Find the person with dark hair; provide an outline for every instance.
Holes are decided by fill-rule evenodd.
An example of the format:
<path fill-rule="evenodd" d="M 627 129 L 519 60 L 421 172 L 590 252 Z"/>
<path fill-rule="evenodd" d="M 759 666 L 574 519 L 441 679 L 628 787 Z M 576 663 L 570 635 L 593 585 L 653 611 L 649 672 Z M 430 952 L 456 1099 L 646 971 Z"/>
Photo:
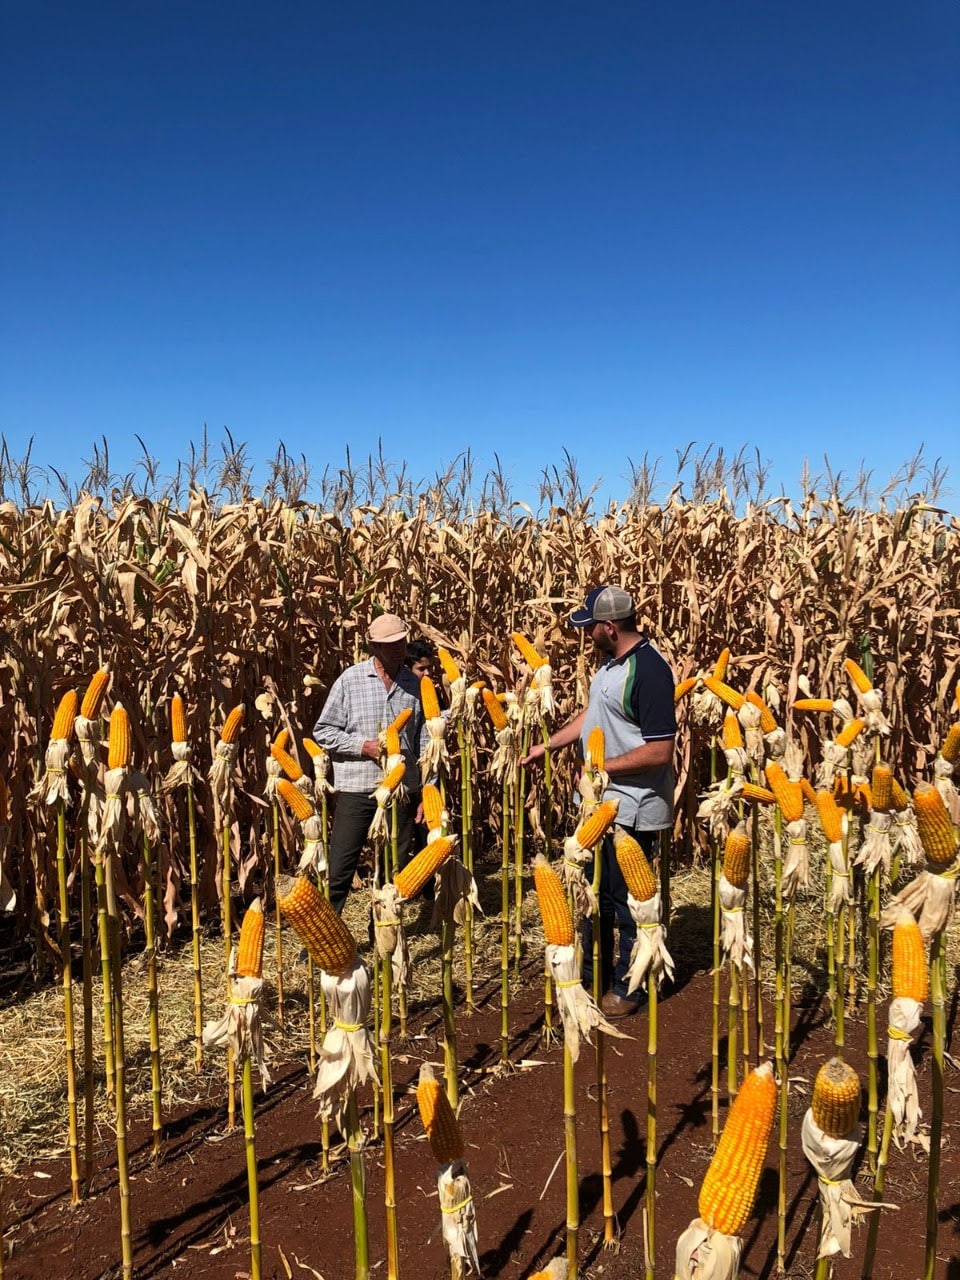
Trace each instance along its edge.
<path fill-rule="evenodd" d="M 424 676 L 429 676 L 435 680 L 435 670 L 436 648 L 431 642 L 423 638 L 419 638 L 408 642 L 406 650 L 405 664 L 419 681 Z"/>
<path fill-rule="evenodd" d="M 674 790 L 673 760 L 676 725 L 674 706 L 674 677 L 668 664 L 646 635 L 638 631 L 633 597 L 617 586 L 600 586 L 589 592 L 583 607 L 570 616 L 570 625 L 585 630 L 603 660 L 591 683 L 587 707 L 550 735 L 546 745 L 552 752 L 579 741 L 584 755 L 588 736 L 594 727 L 603 728 L 609 781 L 603 799 L 619 799 L 617 824 L 635 837 L 648 856 L 655 856 L 659 832 L 672 826 Z M 637 930 L 627 903 L 627 889 L 615 855 L 612 834 L 601 845 L 600 916 L 600 942 L 604 1014 L 611 1019 L 636 1011 L 641 998 L 628 996 L 626 979 Z M 583 982 L 588 988 L 592 981 L 592 928 L 585 920 Z M 529 765 L 543 758 L 545 745 L 536 744 L 522 762 Z M 614 961 L 614 922 L 619 930 L 619 953 Z"/>

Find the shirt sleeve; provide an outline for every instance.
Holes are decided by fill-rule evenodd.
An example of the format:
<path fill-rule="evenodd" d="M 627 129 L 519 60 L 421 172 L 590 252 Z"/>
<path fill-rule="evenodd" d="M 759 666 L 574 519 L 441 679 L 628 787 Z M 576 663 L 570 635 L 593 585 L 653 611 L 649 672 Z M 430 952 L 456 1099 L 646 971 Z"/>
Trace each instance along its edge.
<path fill-rule="evenodd" d="M 336 678 L 313 730 L 314 741 L 329 753 L 333 760 L 355 760 L 363 758 L 364 735 L 348 731 L 349 719 L 349 708 L 342 676 Z"/>
<path fill-rule="evenodd" d="M 660 659 L 653 662 L 644 663 L 634 682 L 631 691 L 631 714 L 641 731 L 645 741 L 671 738 L 676 736 L 676 724 L 673 676 L 666 662 Z"/>

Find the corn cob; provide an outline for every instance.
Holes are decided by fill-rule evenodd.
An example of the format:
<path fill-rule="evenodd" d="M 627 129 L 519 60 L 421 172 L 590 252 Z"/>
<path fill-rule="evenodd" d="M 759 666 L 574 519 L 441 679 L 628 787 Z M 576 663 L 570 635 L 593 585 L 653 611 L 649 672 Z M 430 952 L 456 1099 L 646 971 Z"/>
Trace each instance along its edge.
<path fill-rule="evenodd" d="M 294 757 L 287 752 L 285 748 L 274 743 L 270 749 L 271 755 L 281 767 L 289 780 L 293 782 L 298 782 L 304 777 L 304 771 Z"/>
<path fill-rule="evenodd" d="M 861 1090 L 860 1080 L 854 1068 L 836 1056 L 821 1067 L 815 1079 L 811 1105 L 814 1121 L 829 1136 L 837 1139 L 846 1137 L 856 1125 L 860 1110 Z"/>
<path fill-rule="evenodd" d="M 438 648 L 438 656 L 442 669 L 447 680 L 451 685 L 456 681 L 462 678 L 461 673 L 456 662 L 448 650 L 442 646 Z"/>
<path fill-rule="evenodd" d="M 436 688 L 431 678 L 425 675 L 421 679 L 420 683 L 421 701 L 423 709 L 424 719 L 431 720 L 440 717 L 440 708 Z"/>
<path fill-rule="evenodd" d="M 426 1064 L 421 1070 L 416 1095 L 422 1123 L 429 1139 L 433 1155 L 439 1165 L 446 1165 L 463 1158 L 464 1148 L 458 1122 L 443 1086 L 434 1076 L 432 1071 Z"/>
<path fill-rule="evenodd" d="M 817 791 L 816 796 L 816 805 L 825 837 L 829 843 L 839 843 L 843 840 L 842 812 L 832 792 L 828 791 Z"/>
<path fill-rule="evenodd" d="M 385 747 L 387 758 L 392 757 L 400 754 L 401 747 L 399 734 L 395 728 L 391 725 L 385 730 Z"/>
<path fill-rule="evenodd" d="M 495 730 L 499 732 L 508 727 L 508 720 L 503 707 L 491 689 L 483 688 L 481 692 L 489 716 Z"/>
<path fill-rule="evenodd" d="M 787 823 L 799 821 L 803 816 L 803 793 L 798 783 L 788 779 L 781 765 L 775 761 L 769 761 L 765 768 L 766 778 L 769 788 L 773 793 Z"/>
<path fill-rule="evenodd" d="M 712 676 L 703 677 L 703 682 L 709 691 L 726 703 L 735 711 L 739 711 L 745 700 L 744 696 L 719 679 Z"/>
<path fill-rule="evenodd" d="M 868 693 L 873 687 L 872 682 L 860 666 L 852 659 L 847 659 L 844 663 L 844 669 L 854 685 L 860 693 Z"/>
<path fill-rule="evenodd" d="M 729 711 L 725 714 L 722 731 L 722 745 L 724 750 L 737 749 L 744 747 L 744 740 L 739 720 L 734 712 Z"/>
<path fill-rule="evenodd" d="M 596 846 L 603 838 L 615 821 L 619 807 L 619 802 L 615 800 L 601 802 L 589 817 L 580 824 L 575 833 L 576 840 L 582 849 L 590 849 Z"/>
<path fill-rule="evenodd" d="M 751 1213 L 764 1161 L 767 1145 L 777 1106 L 777 1088 L 770 1063 L 765 1063 L 747 1076 L 733 1102 L 716 1151 L 712 1159 L 700 1191 L 698 1206 L 700 1216 L 708 1226 L 726 1235 L 739 1236 Z"/>
<path fill-rule="evenodd" d="M 277 791 L 296 818 L 302 822 L 306 821 L 313 816 L 315 811 L 312 802 L 302 791 L 286 778 L 282 778 L 277 781 Z"/>
<path fill-rule="evenodd" d="M 817 793 L 810 781 L 805 777 L 800 777 L 799 782 L 804 799 L 812 805 L 816 806 L 817 800 Z"/>
<path fill-rule="evenodd" d="M 723 874 L 728 882 L 735 888 L 744 888 L 748 882 L 751 859 L 751 848 L 750 839 L 742 822 L 727 834 L 724 852 Z"/>
<path fill-rule="evenodd" d="M 712 673 L 712 677 L 717 680 L 724 681 L 731 654 L 729 647 L 724 647 L 721 651 L 715 664 Z"/>
<path fill-rule="evenodd" d="M 245 711 L 243 704 L 239 704 L 231 710 L 226 719 L 221 735 L 221 741 L 228 745 L 236 743 L 239 738 L 244 719 Z"/>
<path fill-rule="evenodd" d="M 402 898 L 408 900 L 415 897 L 450 855 L 456 843 L 455 837 L 447 836 L 435 840 L 426 845 L 404 868 L 397 872 L 393 882 Z"/>
<path fill-rule="evenodd" d="M 910 805 L 910 798 L 908 794 L 896 778 L 892 779 L 892 802 L 894 810 L 899 813 L 905 811 Z"/>
<path fill-rule="evenodd" d="M 290 734 L 288 729 L 282 728 L 277 734 L 271 746 L 271 752 L 274 748 L 280 750 L 286 750 L 289 742 Z"/>
<path fill-rule="evenodd" d="M 774 732 L 778 726 L 771 710 L 755 691 L 749 690 L 745 696 L 747 702 L 757 708 L 760 712 L 760 726 L 762 733 L 767 734 Z"/>
<path fill-rule="evenodd" d="M 753 801 L 770 804 L 774 803 L 776 798 L 771 790 L 750 782 L 744 782 L 741 793 L 744 800 Z"/>
<path fill-rule="evenodd" d="M 429 830 L 436 830 L 441 826 L 443 809 L 443 801 L 439 790 L 434 784 L 426 784 L 422 791 L 422 802 L 425 822 Z"/>
<path fill-rule="evenodd" d="M 833 700 L 824 698 L 804 698 L 793 702 L 794 709 L 811 712 L 829 712 L 833 710 Z"/>
<path fill-rule="evenodd" d="M 605 763 L 605 736 L 602 727 L 596 725 L 588 734 L 586 750 L 587 759 L 594 769 L 603 772 Z"/>
<path fill-rule="evenodd" d="M 262 974 L 262 967 L 265 927 L 265 920 L 260 899 L 255 899 L 245 913 L 241 927 L 236 964 L 236 973 L 238 977 L 260 978 Z"/>
<path fill-rule="evenodd" d="M 954 723 L 950 728 L 940 750 L 940 756 L 950 764 L 956 764 L 960 756 L 960 723 Z"/>
<path fill-rule="evenodd" d="M 861 718 L 854 718 L 846 724 L 836 738 L 836 744 L 843 748 L 849 748 L 865 727 L 865 721 Z"/>
<path fill-rule="evenodd" d="M 173 743 L 182 743 L 187 742 L 185 709 L 183 699 L 179 693 L 175 693 L 171 700 L 170 718 L 171 732 L 171 739 Z"/>
<path fill-rule="evenodd" d="M 384 776 L 379 786 L 386 789 L 391 793 L 395 792 L 400 785 L 405 775 L 406 769 L 406 765 L 405 761 L 401 760 L 390 769 Z"/>
<path fill-rule="evenodd" d="M 413 712 L 411 707 L 405 707 L 397 715 L 389 728 L 393 728 L 400 735 L 404 728 L 412 716 Z"/>
<path fill-rule="evenodd" d="M 617 859 L 629 892 L 636 901 L 641 902 L 652 899 L 657 890 L 657 883 L 643 849 L 633 836 L 621 828 L 615 826 L 613 834 L 614 846 Z"/>
<path fill-rule="evenodd" d="M 511 637 L 527 664 L 533 671 L 546 664 L 546 658 L 538 652 L 532 644 L 522 633 L 514 632 Z"/>
<path fill-rule="evenodd" d="M 300 875 L 295 877 L 280 877 L 276 884 L 277 902 L 282 914 L 289 920 L 314 961 L 328 974 L 339 975 L 352 966 L 357 954 L 356 942 L 347 927 L 330 904 L 308 877 Z"/>
<path fill-rule="evenodd" d="M 537 899 L 547 943 L 559 946 L 572 946 L 574 938 L 574 927 L 565 889 L 559 877 L 542 855 L 538 855 L 534 862 L 534 876 Z"/>
<path fill-rule="evenodd" d="M 98 670 L 91 679 L 83 698 L 80 709 L 80 716 L 92 720 L 98 718 L 104 696 L 110 679 L 108 667 L 104 667 Z"/>
<path fill-rule="evenodd" d="M 878 763 L 873 767 L 871 788 L 872 808 L 880 812 L 889 812 L 893 806 L 893 778 L 891 769 L 886 764 Z"/>
<path fill-rule="evenodd" d="M 679 682 L 676 686 L 674 692 L 674 701 L 677 702 L 693 689 L 697 683 L 697 677 L 689 677 Z"/>
<path fill-rule="evenodd" d="M 52 740 L 68 740 L 72 735 L 79 701 L 77 691 L 69 690 L 61 699 L 55 715 L 51 735 Z"/>
<path fill-rule="evenodd" d="M 906 908 L 899 913 L 894 925 L 892 941 L 892 992 L 894 998 L 907 998 L 922 1003 L 927 999 L 929 987 L 929 974 L 923 937 L 918 921 Z"/>
<path fill-rule="evenodd" d="M 951 862 L 956 854 L 957 840 L 948 812 L 938 790 L 929 783 L 921 782 L 914 788 L 913 803 L 918 830 L 925 854 L 929 862 L 938 866 L 945 866 Z"/>
<path fill-rule="evenodd" d="M 108 753 L 108 769 L 125 768 L 129 767 L 131 756 L 131 744 L 129 719 L 127 710 L 118 702 L 112 710 L 109 722 Z"/>
<path fill-rule="evenodd" d="M 324 754 L 324 749 L 319 746 L 312 738 L 307 737 L 303 739 L 303 745 L 307 753 L 312 760 Z"/>

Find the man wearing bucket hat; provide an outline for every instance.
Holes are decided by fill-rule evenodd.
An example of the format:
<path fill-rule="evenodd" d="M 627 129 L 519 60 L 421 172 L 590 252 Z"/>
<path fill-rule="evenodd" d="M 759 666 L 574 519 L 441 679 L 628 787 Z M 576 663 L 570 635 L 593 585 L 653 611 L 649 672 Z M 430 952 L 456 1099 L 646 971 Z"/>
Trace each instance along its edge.
<path fill-rule="evenodd" d="M 418 681 L 406 665 L 407 627 L 397 615 L 383 612 L 372 621 L 365 636 L 371 657 L 345 670 L 335 681 L 313 730 L 314 740 L 329 753 L 334 765 L 334 784 L 337 795 L 328 854 L 330 901 L 337 911 L 342 911 L 377 807 L 373 794 L 382 777 L 378 736 L 407 707 L 413 712 L 399 736 L 406 767 L 403 798 L 398 803 L 398 846 L 400 867 L 408 861 L 420 798 L 419 758 L 427 741 Z"/>
<path fill-rule="evenodd" d="M 603 728 L 609 784 L 603 797 L 619 799 L 617 824 L 632 833 L 649 856 L 657 853 L 658 833 L 672 825 L 674 784 L 673 761 L 676 726 L 674 707 L 674 677 L 666 661 L 637 626 L 634 601 L 630 593 L 618 586 L 596 586 L 587 596 L 583 608 L 570 615 L 569 624 L 586 631 L 603 660 L 591 683 L 587 707 L 551 735 L 547 744 L 551 752 L 579 741 L 583 751 L 592 728 Z M 627 889 L 614 852 L 612 837 L 608 836 L 601 846 L 600 928 L 603 989 L 602 1008 L 607 1017 L 623 1017 L 635 1011 L 639 1000 L 627 996 L 626 976 L 637 931 L 627 904 Z M 589 920 L 585 924 L 583 981 L 591 985 L 592 939 Z M 529 764 L 543 757 L 545 748 L 539 743 L 524 760 Z M 614 921 L 619 929 L 619 951 L 614 959 Z"/>

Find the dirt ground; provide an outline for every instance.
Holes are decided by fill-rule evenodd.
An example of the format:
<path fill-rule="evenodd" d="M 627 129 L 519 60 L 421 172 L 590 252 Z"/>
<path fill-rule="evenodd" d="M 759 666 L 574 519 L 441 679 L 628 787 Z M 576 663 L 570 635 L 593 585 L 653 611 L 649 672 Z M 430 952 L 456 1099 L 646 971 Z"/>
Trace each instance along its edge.
<path fill-rule="evenodd" d="M 564 1249 L 565 1204 L 561 1049 L 542 1043 L 542 952 L 533 944 L 511 1004 L 511 1072 L 499 1071 L 499 983 L 488 969 L 475 1013 L 457 1012 L 462 1084 L 461 1120 L 478 1219 L 482 1275 L 520 1280 Z M 200 1078 L 195 1095 L 178 1101 L 166 1118 L 163 1159 L 151 1164 L 148 1108 L 137 1106 L 130 1136 L 135 1273 L 142 1280 L 179 1276 L 232 1280 L 249 1275 L 247 1186 L 242 1128 L 226 1135 L 222 1077 L 212 1071 Z M 263 1275 L 274 1280 L 349 1280 L 353 1275 L 352 1215 L 349 1176 L 343 1152 L 326 1178 L 320 1172 L 320 1132 L 302 1045 L 273 1034 L 276 1082 L 256 1099 Z M 680 896 L 673 935 L 678 982 L 659 1008 L 656 1276 L 670 1280 L 677 1236 L 696 1214 L 697 1193 L 711 1154 L 710 1031 L 712 984 L 700 947 L 684 941 L 705 936 L 704 909 Z M 619 1024 L 635 1039 L 607 1040 L 614 1204 L 621 1236 L 617 1251 L 604 1247 L 594 1053 L 586 1047 L 577 1066 L 581 1276 L 597 1280 L 630 1280 L 643 1275 L 642 1233 L 646 1177 L 646 1013 Z M 104 1119 L 98 1128 L 98 1172 L 91 1197 L 74 1209 L 69 1204 L 68 1160 L 62 1148 L 21 1164 L 0 1188 L 7 1246 L 6 1280 L 95 1279 L 119 1276 L 119 1214 L 111 1129 Z M 440 1237 L 434 1163 L 423 1135 L 413 1091 L 421 1062 L 442 1060 L 439 997 L 426 993 L 412 1003 L 411 1039 L 395 1053 L 397 1182 L 401 1274 L 419 1280 L 440 1280 L 450 1274 Z M 822 997 L 805 985 L 808 969 L 801 946 L 795 971 L 785 1273 L 792 1280 L 813 1276 L 818 1219 L 816 1184 L 800 1150 L 799 1131 L 814 1074 L 833 1049 Z M 883 1213 L 874 1276 L 879 1280 L 920 1277 L 923 1263 L 926 1158 L 916 1150 L 892 1153 L 885 1197 L 900 1207 Z M 947 1079 L 937 1278 L 960 1280 L 960 1073 L 950 1064 Z M 754 1216 L 745 1231 L 742 1276 L 777 1276 L 776 1147 L 773 1138 Z M 373 1141 L 365 1153 L 372 1276 L 385 1276 L 382 1147 Z M 929 1017 L 917 1049 L 921 1107 L 929 1109 Z M 863 1008 L 848 1030 L 849 1057 L 865 1077 Z M 866 1227 L 855 1231 L 854 1257 L 835 1264 L 836 1280 L 859 1277 Z M 288 981 L 287 1022 L 303 1017 L 302 965 Z M 955 987 L 947 1018 L 951 1033 L 957 1013 Z M 773 1010 L 764 1008 L 769 1050 Z M 498 927 L 491 919 L 484 927 L 493 939 Z M 865 1174 L 858 1185 L 869 1196 Z"/>

